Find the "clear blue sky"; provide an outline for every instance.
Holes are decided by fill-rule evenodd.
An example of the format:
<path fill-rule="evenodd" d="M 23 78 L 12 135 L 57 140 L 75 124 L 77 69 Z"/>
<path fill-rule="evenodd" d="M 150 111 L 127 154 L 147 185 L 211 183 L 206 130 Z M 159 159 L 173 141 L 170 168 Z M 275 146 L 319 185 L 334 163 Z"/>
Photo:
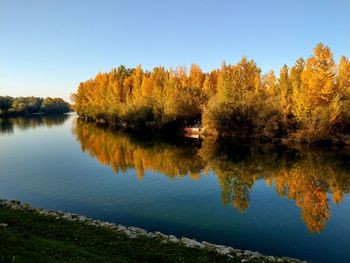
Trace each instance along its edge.
<path fill-rule="evenodd" d="M 23 96 L 56 96 L 68 99 L 79 83 L 94 76 L 100 71 L 107 71 L 121 64 L 131 67 L 141 63 L 147 70 L 159 65 L 167 67 L 197 63 L 206 71 L 219 67 L 224 60 L 230 63 L 235 63 L 244 55 L 255 60 L 265 73 L 272 69 L 277 71 L 285 63 L 290 66 L 297 58 L 310 56 L 313 48 L 320 41 L 330 46 L 337 62 L 341 54 L 350 57 L 350 0 L 223 0 L 209 1 L 203 0 L 141 1 L 125 0 L 119 1 L 93 0 L 0 0 L 0 95 Z"/>

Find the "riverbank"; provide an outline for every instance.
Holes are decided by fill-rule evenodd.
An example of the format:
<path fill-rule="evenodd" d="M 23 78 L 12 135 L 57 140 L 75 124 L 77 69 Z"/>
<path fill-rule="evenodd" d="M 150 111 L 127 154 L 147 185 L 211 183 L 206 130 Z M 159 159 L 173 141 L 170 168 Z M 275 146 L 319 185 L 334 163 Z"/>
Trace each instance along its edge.
<path fill-rule="evenodd" d="M 73 111 L 69 111 L 67 112 L 44 112 L 26 113 L 16 113 L 18 112 L 4 114 L 0 114 L 0 118 L 5 118 L 3 119 L 10 118 L 15 118 L 19 117 L 28 118 L 35 117 L 52 116 L 59 116 L 66 115 L 71 113 L 75 113 Z"/>
<path fill-rule="evenodd" d="M 151 232 L 135 227 L 129 227 L 97 220 L 93 220 L 81 215 L 48 210 L 37 208 L 32 208 L 27 204 L 23 204 L 18 201 L 0 200 L 0 262 L 236 262 L 254 262 L 258 263 L 267 262 L 301 263 L 302 261 L 285 257 L 266 256 L 257 252 L 245 251 L 224 246 L 212 244 L 207 242 L 201 242 L 183 237 L 179 239 L 171 235 L 165 235 L 159 232 Z"/>
<path fill-rule="evenodd" d="M 78 121 L 97 124 L 97 126 L 109 128 L 116 131 L 123 131 L 137 134 L 141 133 L 158 134 L 156 135 L 182 134 L 187 137 L 198 138 L 208 137 L 223 140 L 236 140 L 251 141 L 259 143 L 290 146 L 299 145 L 306 145 L 318 147 L 328 146 L 343 147 L 350 147 L 350 134 L 344 134 L 330 135 L 323 137 L 315 137 L 291 133 L 291 134 L 279 137 L 270 136 L 265 134 L 254 134 L 248 135 L 237 132 L 219 132 L 216 130 L 212 130 L 204 128 L 194 128 L 190 125 L 186 126 L 182 124 L 178 125 L 174 124 L 160 128 L 156 126 L 154 122 L 148 122 L 147 125 L 139 126 L 124 122 L 111 122 L 106 119 L 96 119 L 78 114 Z"/>

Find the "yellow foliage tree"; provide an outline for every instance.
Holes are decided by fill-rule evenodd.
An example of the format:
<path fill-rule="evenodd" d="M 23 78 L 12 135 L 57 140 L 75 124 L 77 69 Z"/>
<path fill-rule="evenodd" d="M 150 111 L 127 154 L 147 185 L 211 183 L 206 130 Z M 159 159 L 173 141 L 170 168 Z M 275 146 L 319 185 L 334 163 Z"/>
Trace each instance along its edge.
<path fill-rule="evenodd" d="M 277 79 L 275 74 L 273 70 L 271 70 L 266 76 L 264 80 L 264 88 L 268 95 L 271 96 L 276 97 L 278 93 L 277 86 Z"/>
<path fill-rule="evenodd" d="M 283 65 L 283 66 L 280 71 L 280 76 L 278 81 L 279 99 L 281 107 L 282 107 L 285 118 L 290 115 L 291 111 L 291 102 L 292 88 L 290 79 L 289 74 L 289 70 L 287 65 Z"/>
<path fill-rule="evenodd" d="M 344 56 L 343 55 L 340 59 L 338 67 L 338 70 L 336 80 L 337 89 L 344 95 L 342 96 L 349 96 L 350 94 L 350 61 Z"/>
<path fill-rule="evenodd" d="M 307 96 L 309 107 L 312 109 L 317 107 L 321 105 L 328 105 L 334 97 L 336 89 L 335 82 L 336 69 L 336 65 L 334 61 L 333 56 L 329 48 L 321 43 L 315 47 L 314 51 L 314 55 L 309 58 L 306 62 L 306 66 L 305 70 L 301 73 L 301 79 L 305 87 L 305 92 L 304 96 Z"/>
<path fill-rule="evenodd" d="M 289 135 L 293 138 L 308 140 L 333 139 L 337 137 L 346 137 L 350 127 L 350 61 L 345 57 L 341 57 L 338 68 L 328 47 L 320 43 L 315 47 L 313 55 L 305 62 L 301 57 L 289 71 L 286 64 L 281 68 L 279 77 L 272 71 L 262 78 L 260 69 L 255 62 L 244 57 L 235 65 L 223 63 L 221 68 L 205 74 L 198 65 L 192 64 L 188 74 L 185 66 L 167 70 L 161 66 L 149 71 L 143 71 L 140 64 L 135 68 L 126 68 L 122 65 L 106 73 L 98 73 L 94 79 L 87 80 L 79 85 L 77 93 L 71 96 L 75 103 L 74 107 L 80 116 L 100 122 L 106 122 L 124 127 L 145 128 L 145 126 L 158 129 L 192 125 L 201 121 L 207 127 L 206 131 L 214 133 L 256 137 L 271 140 Z"/>

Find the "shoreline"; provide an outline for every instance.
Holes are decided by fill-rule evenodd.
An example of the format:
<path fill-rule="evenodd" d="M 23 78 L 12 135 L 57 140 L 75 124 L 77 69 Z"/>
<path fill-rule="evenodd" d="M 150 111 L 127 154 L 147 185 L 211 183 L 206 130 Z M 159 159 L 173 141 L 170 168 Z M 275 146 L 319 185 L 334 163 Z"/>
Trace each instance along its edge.
<path fill-rule="evenodd" d="M 11 118 L 22 117 L 27 118 L 25 117 L 48 116 L 55 116 L 68 115 L 72 113 L 76 113 L 74 111 L 71 111 L 67 112 L 42 112 L 24 113 L 20 113 L 16 112 L 14 113 L 0 114 L 0 118 Z"/>
<path fill-rule="evenodd" d="M 207 252 L 213 252 L 222 257 L 226 257 L 227 261 L 238 262 L 274 262 L 297 263 L 305 263 L 307 262 L 298 259 L 286 257 L 269 256 L 256 252 L 238 249 L 232 247 L 209 243 L 205 241 L 199 242 L 194 239 L 183 237 L 179 238 L 173 235 L 166 235 L 158 231 L 150 232 L 140 228 L 131 226 L 127 226 L 98 220 L 94 220 L 82 215 L 64 212 L 57 210 L 51 210 L 31 207 L 27 204 L 16 200 L 10 200 L 0 199 L 0 208 L 25 213 L 32 213 L 34 217 L 37 216 L 42 216 L 57 220 L 63 220 L 72 223 L 77 223 L 81 225 L 104 229 L 116 233 L 125 235 L 130 240 L 141 238 L 143 238 L 150 241 L 156 239 L 162 244 L 174 245 L 180 248 L 184 247 L 190 249 L 198 249 Z M 0 221 L 0 229 L 9 227 L 7 226 L 9 225 Z"/>
<path fill-rule="evenodd" d="M 297 138 L 294 136 L 270 137 L 263 135 L 243 135 L 235 133 L 225 132 L 219 133 L 215 131 L 210 131 L 206 130 L 198 132 L 188 132 L 184 126 L 174 126 L 172 131 L 170 128 L 164 129 L 158 129 L 155 127 L 149 127 L 145 126 L 141 128 L 134 128 L 132 125 L 112 123 L 104 119 L 94 119 L 91 117 L 80 115 L 76 112 L 78 119 L 88 123 L 92 123 L 98 126 L 109 128 L 119 131 L 123 131 L 137 133 L 145 132 L 159 134 L 180 134 L 194 136 L 193 138 L 208 137 L 218 139 L 232 140 L 241 139 L 253 141 L 264 144 L 283 145 L 295 145 L 293 144 L 306 145 L 312 147 L 330 147 L 334 146 L 339 147 L 350 147 L 350 135 L 346 134 L 334 135 L 322 138 L 314 137 L 316 138 L 309 138 L 305 137 Z"/>

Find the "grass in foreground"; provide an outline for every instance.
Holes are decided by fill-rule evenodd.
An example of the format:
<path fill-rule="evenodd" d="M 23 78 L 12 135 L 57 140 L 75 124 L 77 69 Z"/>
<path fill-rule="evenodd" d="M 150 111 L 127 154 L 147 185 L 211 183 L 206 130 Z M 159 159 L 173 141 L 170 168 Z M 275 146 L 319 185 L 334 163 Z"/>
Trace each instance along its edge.
<path fill-rule="evenodd" d="M 186 247 L 182 244 L 170 243 L 162 243 L 160 239 L 145 237 L 130 239 L 125 234 L 116 232 L 109 229 L 100 228 L 62 219 L 57 219 L 51 216 L 45 216 L 29 211 L 17 211 L 2 207 L 0 207 L 0 224 L 7 224 L 7 226 L 0 226 L 0 262 L 111 262 L 241 262 L 241 259 L 235 258 L 230 258 L 213 251 Z"/>

